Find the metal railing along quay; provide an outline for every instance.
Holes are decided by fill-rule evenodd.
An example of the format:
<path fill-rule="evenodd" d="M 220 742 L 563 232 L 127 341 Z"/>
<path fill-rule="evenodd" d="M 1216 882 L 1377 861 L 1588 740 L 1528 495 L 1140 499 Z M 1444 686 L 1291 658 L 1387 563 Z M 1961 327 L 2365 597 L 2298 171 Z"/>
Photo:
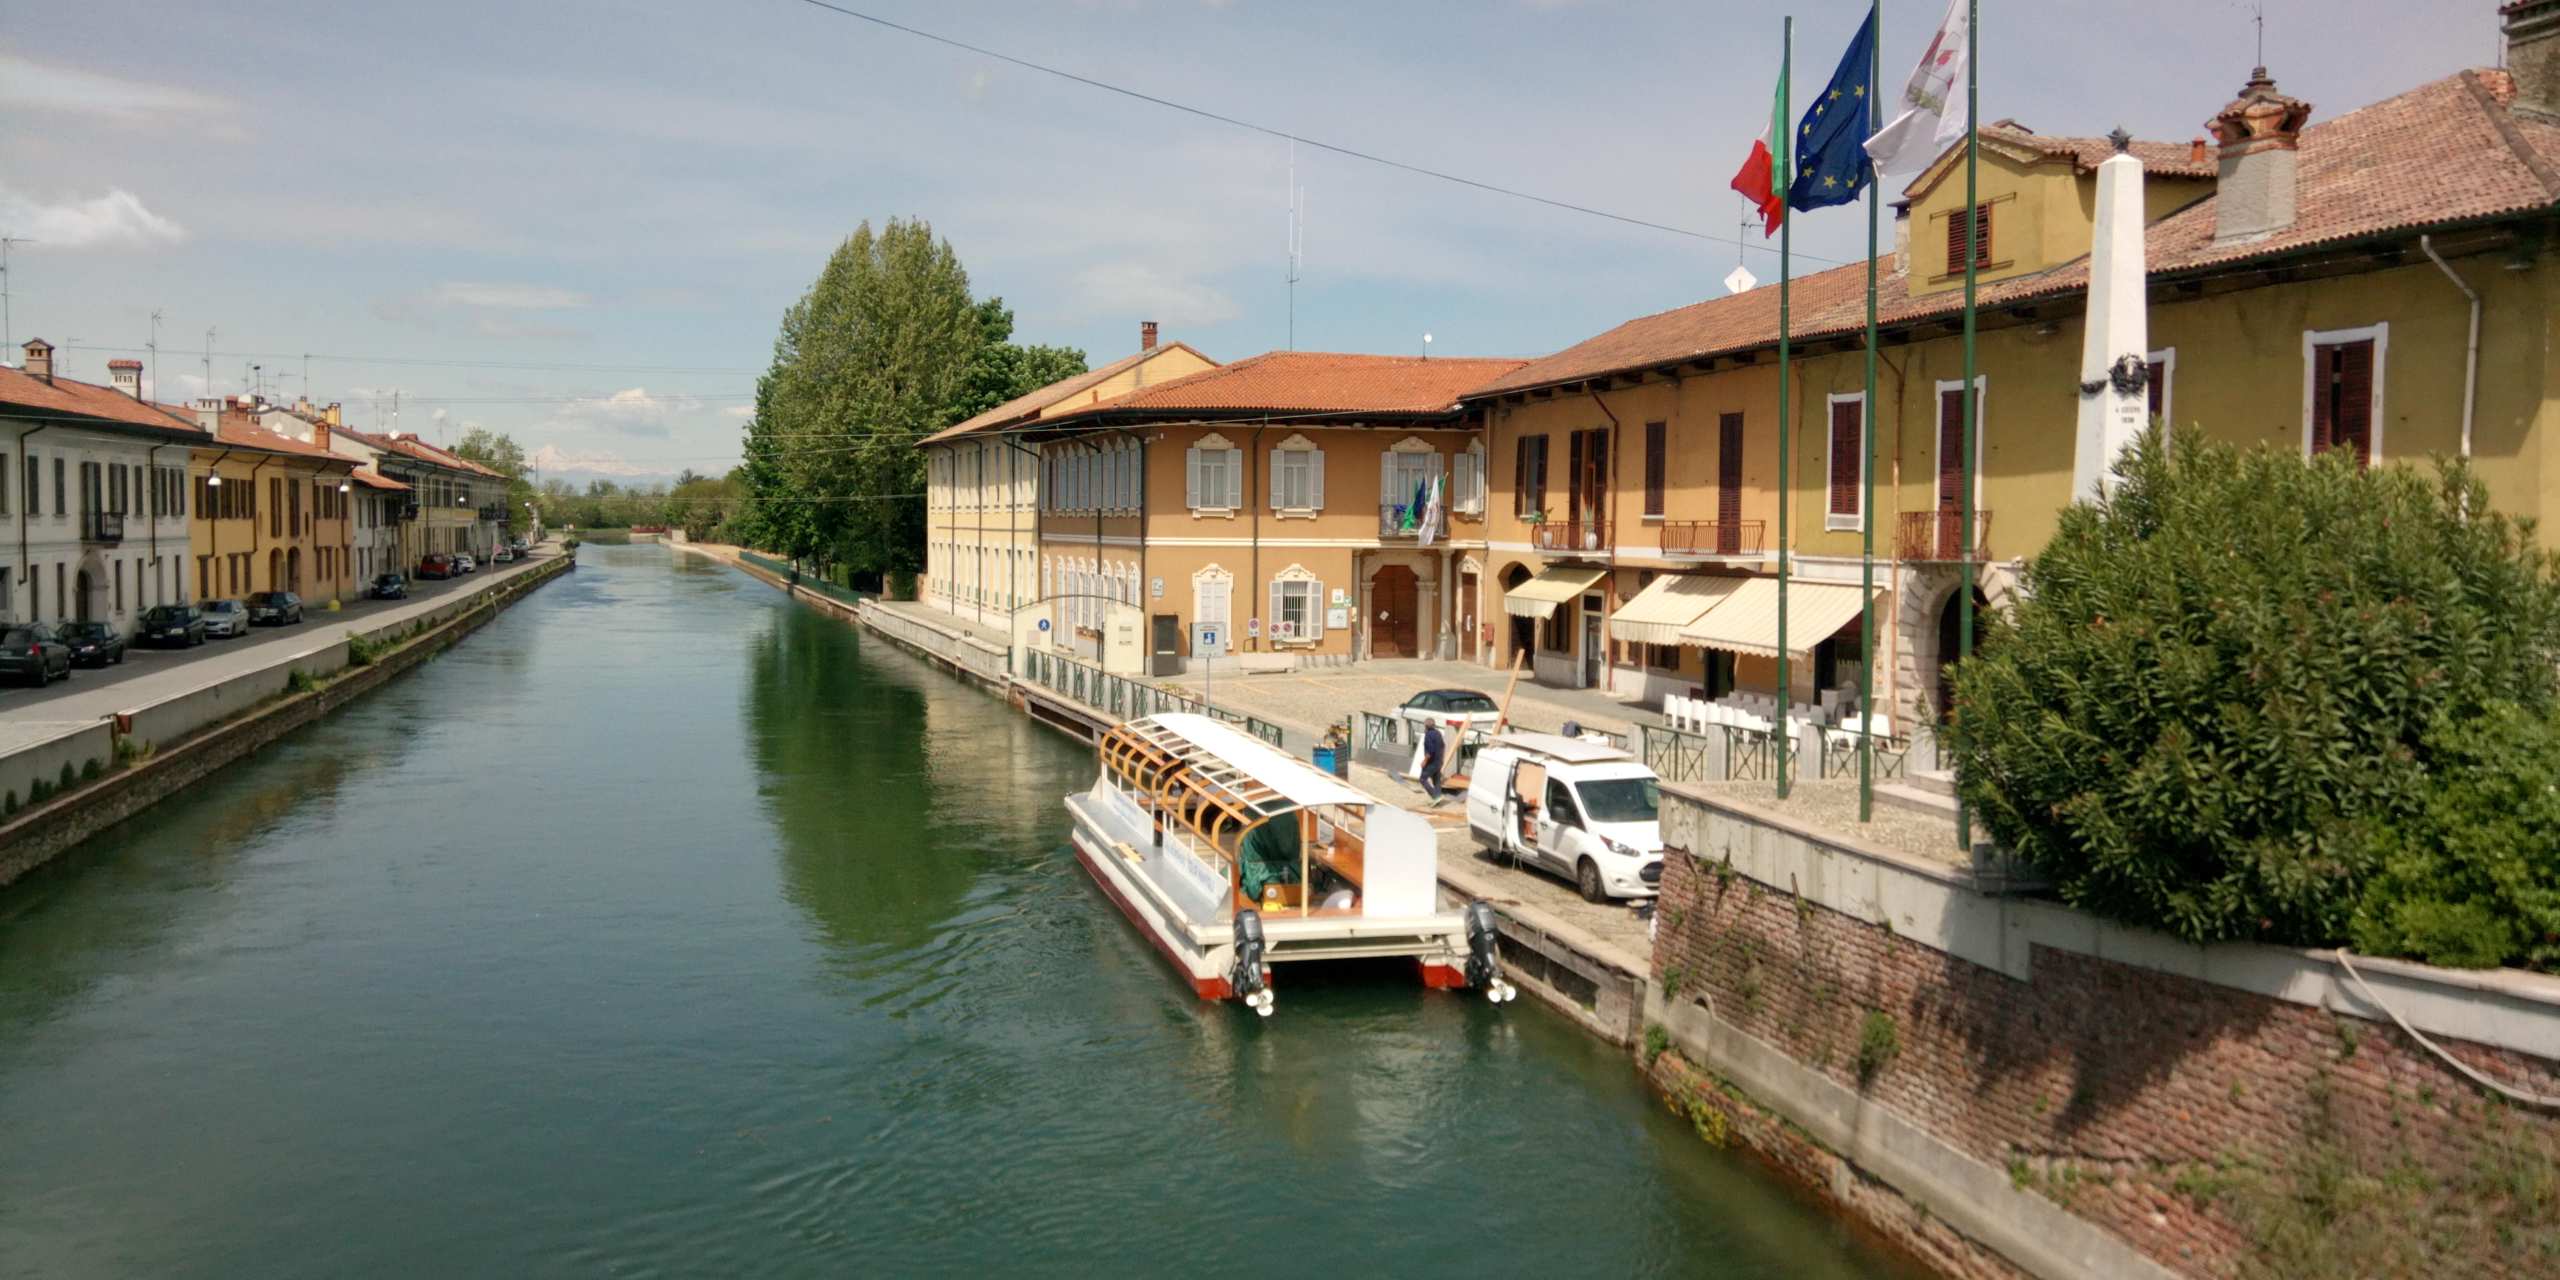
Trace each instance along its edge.
<path fill-rule="evenodd" d="M 777 560 L 741 548 L 738 553 L 739 557 L 785 579 L 795 586 L 830 598 L 847 605 L 855 605 L 870 597 L 866 594 L 831 582 L 818 575 L 802 573 L 791 563 Z"/>
<path fill-rule="evenodd" d="M 1642 761 L 1666 782 L 1771 781 L 1783 736 L 1774 731 L 1736 726 L 1712 726 L 1705 733 L 1647 724 L 1639 727 Z M 1811 754 L 1816 778 L 1855 777 L 1857 766 L 1856 735 L 1826 730 L 1823 749 L 1817 753 L 1793 750 L 1798 761 Z M 1878 736 L 1875 740 L 1876 777 L 1900 777 L 1911 745 L 1909 738 Z"/>
<path fill-rule="evenodd" d="M 1172 711 L 1206 715 L 1235 726 L 1276 748 L 1283 748 L 1283 729 L 1259 718 L 1216 707 L 1190 695 L 1144 681 L 1109 673 L 1089 664 L 1055 654 L 1034 650 L 1025 655 L 1025 669 L 1017 673 L 1019 678 L 1124 721 Z"/>

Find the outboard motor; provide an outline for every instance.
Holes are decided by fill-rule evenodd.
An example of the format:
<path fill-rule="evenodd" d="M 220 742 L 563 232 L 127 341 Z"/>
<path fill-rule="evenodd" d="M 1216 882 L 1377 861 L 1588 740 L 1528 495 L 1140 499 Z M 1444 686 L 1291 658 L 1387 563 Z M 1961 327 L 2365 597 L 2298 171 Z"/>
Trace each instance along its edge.
<path fill-rule="evenodd" d="M 1233 933 L 1236 956 L 1229 978 L 1231 993 L 1239 997 L 1260 1016 L 1270 1017 L 1274 996 L 1263 976 L 1265 942 L 1259 912 L 1250 908 L 1236 910 L 1233 919 Z"/>
<path fill-rule="evenodd" d="M 1498 919 L 1489 904 L 1479 900 L 1470 903 L 1464 911 L 1469 953 L 1464 973 L 1468 983 L 1484 990 L 1490 1002 L 1500 1004 L 1516 998 L 1516 988 L 1501 978 L 1498 948 Z"/>

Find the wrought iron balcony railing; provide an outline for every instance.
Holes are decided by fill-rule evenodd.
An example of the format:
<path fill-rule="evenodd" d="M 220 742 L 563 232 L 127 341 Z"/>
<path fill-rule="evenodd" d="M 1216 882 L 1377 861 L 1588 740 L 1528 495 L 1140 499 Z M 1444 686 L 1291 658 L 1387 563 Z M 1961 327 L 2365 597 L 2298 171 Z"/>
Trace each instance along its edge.
<path fill-rule="evenodd" d="M 1541 553 L 1558 555 L 1605 554 L 1611 550 L 1610 527 L 1607 520 L 1595 518 L 1540 522 L 1531 526 L 1531 541 L 1534 548 Z"/>
<path fill-rule="evenodd" d="M 1757 555 L 1762 551 L 1765 522 L 1760 520 L 1736 520 L 1732 521 L 1666 521 L 1660 527 L 1660 547 L 1665 556 Z"/>
<path fill-rule="evenodd" d="M 97 511 L 86 513 L 83 522 L 83 541 L 95 543 L 120 544 L 125 535 L 125 513 Z"/>
<path fill-rule="evenodd" d="M 1896 557 L 1905 561 L 1956 562 L 1966 558 L 1961 536 L 1963 525 L 1961 513 L 1952 509 L 1901 513 L 1897 529 Z M 1974 519 L 1971 558 L 1976 562 L 1987 560 L 1988 533 L 1992 513 L 1986 509 L 1976 509 Z"/>

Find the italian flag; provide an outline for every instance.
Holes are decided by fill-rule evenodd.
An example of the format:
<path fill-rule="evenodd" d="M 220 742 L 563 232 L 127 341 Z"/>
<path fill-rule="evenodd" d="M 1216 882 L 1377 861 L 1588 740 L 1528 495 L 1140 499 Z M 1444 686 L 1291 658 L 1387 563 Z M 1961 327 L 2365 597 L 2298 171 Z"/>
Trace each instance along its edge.
<path fill-rule="evenodd" d="M 1754 142 L 1752 151 L 1729 185 L 1755 204 L 1764 221 L 1764 236 L 1775 234 L 1784 221 L 1790 184 L 1786 158 L 1791 153 L 1786 144 L 1788 129 L 1784 116 L 1788 93 L 1787 71 L 1783 66 L 1773 97 L 1769 127 L 1763 138 Z"/>

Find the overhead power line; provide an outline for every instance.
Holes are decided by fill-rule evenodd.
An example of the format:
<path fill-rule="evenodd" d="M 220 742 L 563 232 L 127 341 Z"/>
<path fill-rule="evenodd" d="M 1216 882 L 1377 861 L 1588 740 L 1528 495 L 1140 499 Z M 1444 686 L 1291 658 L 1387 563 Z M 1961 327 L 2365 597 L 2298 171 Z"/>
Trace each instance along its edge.
<path fill-rule="evenodd" d="M 208 358 L 271 360 L 309 359 L 317 361 L 411 367 L 504 369 L 543 372 L 679 373 L 705 375 L 755 376 L 766 371 L 758 368 L 742 368 L 633 364 L 552 363 L 356 355 L 309 352 L 211 351 L 204 353 Z M 60 349 L 129 354 L 145 351 L 142 347 L 100 344 L 66 344 Z"/>
<path fill-rule="evenodd" d="M 1469 188 L 1628 225 L 1719 244 L 1754 247 L 1739 238 L 1627 215 L 1496 184 L 1315 138 L 1138 90 L 908 25 L 823 0 L 797 0 L 803 5 L 1130 99 L 1349 158 Z M 1828 263 L 1835 261 L 1799 252 L 1798 257 Z"/>

